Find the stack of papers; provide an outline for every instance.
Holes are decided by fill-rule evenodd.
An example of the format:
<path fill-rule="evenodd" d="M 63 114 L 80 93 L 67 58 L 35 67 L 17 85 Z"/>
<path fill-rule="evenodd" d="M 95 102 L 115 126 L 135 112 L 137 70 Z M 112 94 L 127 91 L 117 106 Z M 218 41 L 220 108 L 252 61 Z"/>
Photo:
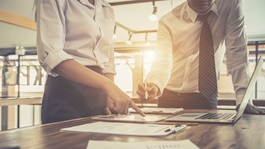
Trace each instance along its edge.
<path fill-rule="evenodd" d="M 199 149 L 198 147 L 189 140 L 175 141 L 165 141 L 141 142 L 120 142 L 102 141 L 98 141 L 90 140 L 88 144 L 87 149 Z"/>
<path fill-rule="evenodd" d="M 164 115 L 156 115 L 152 114 L 154 115 L 148 114 L 150 115 L 145 115 L 144 117 L 138 114 L 134 114 L 122 115 L 118 114 L 114 114 L 112 115 L 100 115 L 92 117 L 91 119 L 95 120 L 104 121 L 109 121 L 113 122 L 117 121 L 122 122 L 138 122 L 143 123 L 150 122 L 154 122 L 163 120 L 169 117 L 170 116 Z"/>
<path fill-rule="evenodd" d="M 179 131 L 184 129 L 187 125 L 168 125 L 148 124 L 128 123 L 124 123 L 104 122 L 93 122 L 95 123 L 90 123 L 72 127 L 66 128 L 61 129 L 61 132 L 71 132 L 90 133 L 96 133 L 109 134 L 122 135 L 141 136 L 164 136 L 168 135 L 172 133 L 175 133 Z"/>

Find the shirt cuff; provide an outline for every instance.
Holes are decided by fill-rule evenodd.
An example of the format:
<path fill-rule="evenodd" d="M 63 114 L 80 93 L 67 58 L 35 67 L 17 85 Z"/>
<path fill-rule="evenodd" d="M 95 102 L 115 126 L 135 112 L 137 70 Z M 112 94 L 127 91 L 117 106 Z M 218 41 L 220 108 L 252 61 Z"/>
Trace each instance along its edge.
<path fill-rule="evenodd" d="M 104 69 L 102 71 L 104 74 L 109 73 L 116 75 L 115 65 L 113 64 L 107 63 L 104 65 Z"/>
<path fill-rule="evenodd" d="M 53 76 L 57 76 L 59 75 L 51 71 L 57 66 L 57 65 L 64 61 L 69 59 L 73 59 L 74 58 L 70 56 L 70 55 L 65 52 L 61 50 L 55 50 L 51 52 L 49 52 L 49 53 L 45 60 L 44 61 L 43 67 L 48 74 Z"/>
<path fill-rule="evenodd" d="M 150 83 L 148 82 L 152 83 L 151 82 L 157 85 L 159 89 L 159 92 L 156 97 L 160 97 L 163 93 L 165 87 L 165 83 L 164 85 L 163 81 L 155 80 L 153 80 L 149 78 L 150 79 L 146 79 L 146 82 Z"/>

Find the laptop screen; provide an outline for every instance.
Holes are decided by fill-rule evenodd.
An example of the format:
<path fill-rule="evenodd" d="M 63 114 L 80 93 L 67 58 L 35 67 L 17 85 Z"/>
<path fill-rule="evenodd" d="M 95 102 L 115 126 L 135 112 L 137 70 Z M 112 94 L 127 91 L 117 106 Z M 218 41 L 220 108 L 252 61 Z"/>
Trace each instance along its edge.
<path fill-rule="evenodd" d="M 258 78 L 258 77 L 263 65 L 263 60 L 262 56 L 260 56 L 258 62 L 252 75 L 248 84 L 248 86 L 244 95 L 241 103 L 239 107 L 237 112 L 237 116 L 235 120 L 236 120 L 241 117 L 241 116 L 244 112 L 248 102 L 251 97 L 253 89 L 254 89 L 254 86 Z"/>

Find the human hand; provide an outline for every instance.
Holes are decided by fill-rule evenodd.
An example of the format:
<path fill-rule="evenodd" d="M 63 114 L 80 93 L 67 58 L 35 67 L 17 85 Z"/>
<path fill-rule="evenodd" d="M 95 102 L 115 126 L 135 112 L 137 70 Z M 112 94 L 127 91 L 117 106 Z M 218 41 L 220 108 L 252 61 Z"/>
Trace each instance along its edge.
<path fill-rule="evenodd" d="M 252 104 L 248 103 L 244 112 L 245 113 L 251 114 L 264 115 L 265 113 L 265 109 L 258 108 L 258 107 Z M 237 105 L 236 110 L 238 110 L 240 105 L 241 104 Z"/>
<path fill-rule="evenodd" d="M 265 109 L 263 109 L 249 103 L 248 102 L 246 109 L 245 108 L 245 113 L 252 114 L 264 115 L 265 113 Z"/>
<path fill-rule="evenodd" d="M 138 83 L 138 88 L 136 93 L 139 95 L 139 98 L 142 103 L 143 103 L 151 99 L 154 99 L 158 94 L 160 90 L 159 89 L 157 85 L 153 83 L 140 83 L 139 85 Z"/>
<path fill-rule="evenodd" d="M 105 110 L 105 114 L 109 115 L 114 114 L 118 114 L 117 110 L 116 112 L 115 110 L 113 101 L 109 98 L 107 98 Z"/>
<path fill-rule="evenodd" d="M 129 107 L 133 108 L 136 112 L 143 116 L 145 116 L 145 115 L 136 104 L 132 101 L 130 97 L 121 90 L 114 84 L 113 85 L 109 85 L 109 87 L 105 90 L 107 94 L 108 98 L 106 104 L 105 113 L 108 114 L 116 113 L 121 114 L 128 114 L 129 112 Z"/>

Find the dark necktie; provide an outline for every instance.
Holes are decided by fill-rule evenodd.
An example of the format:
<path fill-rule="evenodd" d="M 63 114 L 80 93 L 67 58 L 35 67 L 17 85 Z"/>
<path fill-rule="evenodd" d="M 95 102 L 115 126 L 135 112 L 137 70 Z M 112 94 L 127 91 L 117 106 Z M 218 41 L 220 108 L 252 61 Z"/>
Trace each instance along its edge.
<path fill-rule="evenodd" d="M 215 65 L 214 52 L 213 39 L 211 30 L 209 25 L 207 21 L 208 15 L 211 13 L 209 13 L 205 15 L 199 15 L 198 18 L 200 20 L 204 23 L 203 24 L 200 37 L 199 56 L 199 89 L 200 93 L 206 97 L 208 99 L 209 99 L 215 94 L 217 94 L 217 83 Z"/>

